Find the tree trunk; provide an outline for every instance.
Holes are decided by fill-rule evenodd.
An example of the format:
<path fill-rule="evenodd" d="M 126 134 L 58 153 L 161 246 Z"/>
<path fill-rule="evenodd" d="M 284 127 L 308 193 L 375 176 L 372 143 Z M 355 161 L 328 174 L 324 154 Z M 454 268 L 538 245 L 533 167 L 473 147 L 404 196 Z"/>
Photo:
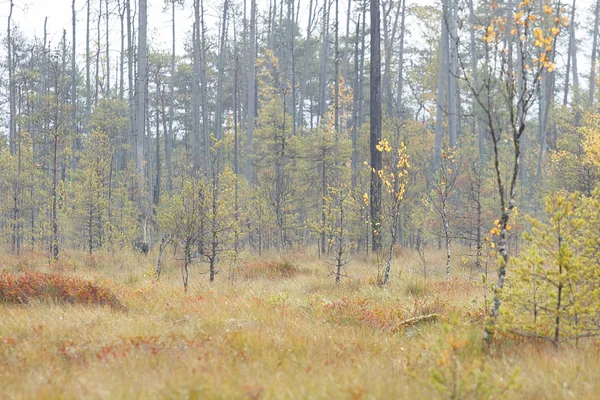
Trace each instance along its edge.
<path fill-rule="evenodd" d="M 90 36 L 91 2 L 92 1 L 88 0 L 87 3 L 86 26 L 86 121 L 91 114 L 91 55 L 91 51 L 90 46 L 91 40 Z M 129 0 L 127 0 L 128 8 L 129 11 Z"/>
<path fill-rule="evenodd" d="M 124 69 L 125 47 L 125 28 L 124 24 L 125 10 L 125 4 L 121 9 L 120 0 L 119 1 L 119 12 L 121 32 L 120 37 L 120 49 L 119 72 L 119 99 L 124 100 Z"/>
<path fill-rule="evenodd" d="M 187 293 L 189 273 L 189 265 L 191 262 L 192 256 L 191 251 L 192 243 L 185 242 L 187 243 L 184 246 L 184 263 L 182 271 L 182 276 L 184 288 L 184 292 L 186 292 Z"/>
<path fill-rule="evenodd" d="M 443 8 L 441 22 L 440 47 L 440 56 L 437 95 L 437 99 L 434 146 L 433 163 L 433 170 L 435 174 L 439 169 L 443 139 L 443 125 L 445 105 L 445 83 L 446 85 L 449 70 L 448 66 L 449 48 L 449 35 L 447 22 L 449 13 L 448 8 L 448 0 L 443 0 Z"/>
<path fill-rule="evenodd" d="M 357 127 L 360 132 L 363 121 L 364 85 L 365 80 L 364 77 L 364 63 L 365 59 L 366 39 L 366 26 L 367 0 L 364 0 L 363 7 L 362 17 L 363 25 L 362 23 L 361 44 L 360 58 L 359 75 L 359 82 L 358 93 L 359 99 L 358 104 L 357 123 Z"/>
<path fill-rule="evenodd" d="M 105 51 L 106 63 L 106 96 L 110 98 L 111 92 L 111 80 L 110 69 L 111 71 L 110 64 L 110 52 L 109 29 L 109 17 L 108 0 L 105 0 L 105 24 L 106 44 L 105 42 L 106 47 Z"/>
<path fill-rule="evenodd" d="M 239 122 L 238 113 L 239 109 L 238 104 L 238 93 L 239 85 L 238 78 L 239 62 L 238 60 L 237 47 L 234 51 L 235 57 L 234 79 L 233 96 L 234 140 L 234 159 L 233 161 L 235 178 L 234 201 L 235 230 L 234 247 L 235 256 L 237 256 L 239 245 L 239 180 L 239 175 L 239 145 L 238 126 Z M 236 43 L 235 32 L 235 24 L 234 27 L 234 44 Z"/>
<path fill-rule="evenodd" d="M 53 138 L 53 168 L 52 170 L 53 174 L 52 197 L 52 233 L 51 254 L 53 259 L 57 260 L 59 255 L 58 234 L 57 209 L 58 195 L 58 190 L 57 192 L 58 184 L 58 132 L 55 127 Z"/>
<path fill-rule="evenodd" d="M 381 114 L 382 110 L 381 101 L 381 63 L 380 40 L 380 13 L 379 0 L 372 0 L 370 7 L 371 29 L 371 54 L 370 77 L 370 151 L 371 167 L 377 171 L 382 170 L 382 154 L 376 148 L 381 138 L 382 127 L 381 124 Z M 381 249 L 381 208 L 382 186 L 381 180 L 376 173 L 371 173 L 370 196 L 370 211 L 372 231 L 372 249 L 374 253 Z"/>
<path fill-rule="evenodd" d="M 447 92 L 448 94 L 448 120 L 449 144 L 451 148 L 455 148 L 457 145 L 459 126 L 459 111 L 458 106 L 459 100 L 457 74 L 458 76 L 458 53 L 457 44 L 458 40 L 457 27 L 457 22 L 456 18 L 457 8 L 453 0 L 446 0 L 447 4 L 447 13 L 448 19 L 446 20 L 448 25 L 449 57 L 449 71 L 447 72 L 448 82 Z"/>
<path fill-rule="evenodd" d="M 295 59 L 295 38 L 296 26 L 294 23 L 294 0 L 289 0 L 288 7 L 288 15 L 287 24 L 290 55 L 288 69 L 289 79 L 291 87 L 291 93 L 290 108 L 292 115 L 292 136 L 296 136 L 297 122 L 296 93 Z"/>
<path fill-rule="evenodd" d="M 137 165 L 138 173 L 143 176 L 144 172 L 144 144 L 146 121 L 147 89 L 148 82 L 147 67 L 148 58 L 147 55 L 147 0 L 139 0 L 139 7 L 138 11 L 139 15 L 138 38 L 137 61 L 138 69 L 137 73 L 136 98 L 137 102 L 136 109 L 136 139 Z"/>
<path fill-rule="evenodd" d="M 570 76 L 569 75 L 572 70 L 573 82 L 573 96 L 577 95 L 579 91 L 578 74 L 577 68 L 576 51 L 577 44 L 575 37 L 575 22 L 576 0 L 573 0 L 569 28 L 568 56 L 565 77 L 565 85 L 564 90 L 563 105 L 566 106 L 568 102 L 569 91 L 570 87 L 569 80 Z"/>
<path fill-rule="evenodd" d="M 359 76 L 359 47 L 360 21 L 360 14 L 356 26 L 356 34 L 354 50 L 354 65 L 355 69 L 354 74 L 353 97 L 352 122 L 352 143 L 351 166 L 351 184 L 353 189 L 355 189 L 357 184 L 357 171 L 358 157 L 357 150 L 358 128 L 358 118 L 359 98 L 358 94 L 360 89 L 359 87 L 360 83 Z"/>
<path fill-rule="evenodd" d="M 597 67 L 596 63 L 597 57 L 597 48 L 599 28 L 600 4 L 600 0 L 597 0 L 595 7 L 594 27 L 593 32 L 592 48 L 591 61 L 591 66 L 589 82 L 589 105 L 590 107 L 594 104 L 595 90 L 595 76 Z"/>
<path fill-rule="evenodd" d="M 326 0 L 323 6 L 323 15 L 322 38 L 321 65 L 319 83 L 319 104 L 318 123 L 320 123 L 321 119 L 325 113 L 327 77 L 327 66 L 328 50 L 329 46 L 328 42 L 329 38 L 328 36 L 329 24 L 329 7 L 330 1 Z"/>
<path fill-rule="evenodd" d="M 71 120 L 72 131 L 74 136 L 73 139 L 73 150 L 76 151 L 78 150 L 78 140 L 77 117 L 77 98 L 76 87 L 77 83 L 76 76 L 77 78 L 76 59 L 76 19 L 75 0 L 72 0 L 72 46 L 71 69 L 71 105 L 72 109 Z M 72 167 L 75 167 L 74 163 Z M 75 157 L 72 158 L 75 160 Z"/>
<path fill-rule="evenodd" d="M 396 108 L 396 118 L 403 118 L 403 90 L 404 78 L 403 74 L 404 70 L 404 46 L 405 38 L 406 4 L 406 0 L 401 0 L 402 4 L 401 12 L 400 29 L 400 37 L 398 61 L 398 76 L 397 85 Z"/>
<path fill-rule="evenodd" d="M 477 60 L 478 60 L 475 36 L 475 17 L 474 13 L 473 0 L 469 0 L 468 4 L 469 8 L 469 29 L 470 41 L 471 63 L 473 86 L 473 90 L 478 94 L 480 90 L 479 77 L 479 73 L 477 65 Z M 474 106 L 474 125 L 477 136 L 480 166 L 481 167 L 485 152 L 484 141 L 484 137 L 485 133 L 478 119 L 482 111 L 480 105 L 476 104 Z"/>
<path fill-rule="evenodd" d="M 156 113 L 156 151 L 155 155 L 156 169 L 156 173 L 154 189 L 153 198 L 153 203 L 155 206 L 159 204 L 160 200 L 161 179 L 162 179 L 161 173 L 160 150 L 160 118 L 159 109 L 157 104 Z M 160 93 L 160 85 L 157 80 L 157 102 L 164 96 Z"/>
<path fill-rule="evenodd" d="M 314 0 L 310 0 L 309 7 L 309 14 L 306 31 L 306 37 L 304 47 L 304 51 L 303 66 L 300 84 L 299 103 L 300 123 L 304 123 L 304 105 L 306 94 L 306 84 L 308 76 L 309 57 L 310 49 L 310 44 L 312 28 L 313 16 L 313 4 Z M 316 8 L 315 11 L 316 14 Z"/>
<path fill-rule="evenodd" d="M 207 65 L 206 50 L 204 15 L 203 0 L 200 0 L 200 24 L 199 28 L 200 48 L 200 55 L 201 59 L 200 68 L 201 98 L 202 116 L 202 124 L 204 161 L 207 171 L 209 165 L 211 142 L 209 132 L 210 120 L 209 122 L 208 103 L 207 73 L 206 70 Z"/>
<path fill-rule="evenodd" d="M 173 143 L 173 127 L 174 117 L 175 81 L 175 72 L 176 50 L 175 16 L 175 0 L 172 0 L 171 8 L 172 18 L 172 23 L 171 27 L 172 33 L 171 69 L 171 75 L 169 92 L 170 98 L 169 103 L 169 107 L 168 130 L 165 134 L 165 160 L 167 172 L 167 191 L 170 195 L 173 189 L 172 184 L 172 163 L 171 159 Z"/>
<path fill-rule="evenodd" d="M 7 59 L 9 78 L 9 148 L 12 155 L 16 154 L 16 118 L 15 87 L 14 79 L 13 56 L 13 46 L 11 34 L 12 20 L 12 16 L 14 4 L 13 0 L 10 0 L 10 10 L 8 18 L 7 33 Z"/>
<path fill-rule="evenodd" d="M 334 86 L 334 123 L 335 137 L 337 141 L 340 130 L 339 121 L 339 112 L 340 114 L 339 105 L 339 82 L 340 78 L 339 73 L 339 0 L 335 0 L 335 35 L 334 54 L 335 58 L 334 63 L 335 67 Z"/>
<path fill-rule="evenodd" d="M 442 211 L 444 214 L 443 220 L 444 230 L 445 243 L 446 255 L 446 281 L 450 281 L 451 251 L 451 241 L 449 233 L 449 224 L 446 207 L 446 205 L 444 202 Z"/>
<path fill-rule="evenodd" d="M 200 78 L 200 65 L 201 61 L 200 54 L 200 0 L 194 0 L 194 15 L 193 40 L 193 69 L 192 92 L 192 134 L 193 136 L 192 151 L 194 170 L 198 170 L 200 166 L 201 143 L 200 120 L 201 87 Z"/>
<path fill-rule="evenodd" d="M 348 59 L 348 53 L 350 33 L 350 25 L 352 6 L 352 0 L 348 0 L 346 18 L 346 33 L 344 41 L 344 47 L 342 57 L 342 75 L 345 79 L 347 75 Z"/>
<path fill-rule="evenodd" d="M 394 115 L 394 97 L 392 93 L 392 79 L 391 62 L 393 54 L 393 49 L 395 42 L 398 21 L 401 13 L 402 0 L 394 4 L 391 0 L 387 9 L 385 8 L 386 2 L 383 6 L 383 18 L 384 40 L 385 49 L 384 50 L 385 58 L 383 80 L 383 92 L 385 93 L 386 115 L 390 117 Z M 390 15 L 394 5 L 397 7 L 394 17 L 392 25 L 390 30 Z"/>
<path fill-rule="evenodd" d="M 538 155 L 536 174 L 536 185 L 540 185 L 543 171 L 542 167 L 543 163 L 543 158 L 546 153 L 548 129 L 548 123 L 550 107 L 554 94 L 554 74 L 544 71 L 541 73 L 542 81 L 540 85 L 539 116 L 539 129 L 540 145 Z M 549 57 L 549 62 L 554 62 L 555 56 L 555 47 L 553 47 Z"/>
<path fill-rule="evenodd" d="M 97 105 L 99 98 L 99 92 L 101 83 L 100 82 L 100 69 L 101 47 L 101 30 L 102 8 L 102 0 L 99 0 L 99 6 L 97 26 L 97 41 L 95 67 L 95 84 L 94 105 Z"/>
<path fill-rule="evenodd" d="M 128 137 L 131 150 L 132 158 L 134 160 L 139 172 L 140 166 L 138 160 L 138 155 L 136 131 L 136 117 L 135 98 L 134 75 L 134 56 L 133 47 L 134 47 L 132 31 L 133 20 L 131 16 L 131 11 L 130 0 L 126 0 L 127 30 L 127 36 L 128 48 L 127 52 L 128 66 L 128 91 L 129 117 L 129 133 Z"/>
<path fill-rule="evenodd" d="M 248 103 L 247 124 L 247 160 L 246 173 L 248 182 L 252 185 L 253 181 L 253 168 L 252 164 L 253 154 L 253 141 L 256 107 L 255 99 L 256 57 L 256 0 L 251 0 L 250 23 L 250 53 L 248 79 Z"/>
<path fill-rule="evenodd" d="M 163 237 L 160 244 L 159 245 L 159 251 L 157 260 L 157 264 L 155 272 L 157 280 L 160 278 L 162 271 L 162 258 L 164 251 L 169 244 L 171 240 L 171 238 Z"/>
<path fill-rule="evenodd" d="M 218 61 L 218 70 L 217 89 L 215 113 L 215 126 L 214 130 L 216 139 L 220 141 L 222 134 L 221 135 L 222 125 L 222 108 L 223 86 L 225 54 L 225 47 L 227 31 L 228 11 L 228 0 L 224 0 L 223 13 L 221 29 L 222 29 L 220 41 Z"/>

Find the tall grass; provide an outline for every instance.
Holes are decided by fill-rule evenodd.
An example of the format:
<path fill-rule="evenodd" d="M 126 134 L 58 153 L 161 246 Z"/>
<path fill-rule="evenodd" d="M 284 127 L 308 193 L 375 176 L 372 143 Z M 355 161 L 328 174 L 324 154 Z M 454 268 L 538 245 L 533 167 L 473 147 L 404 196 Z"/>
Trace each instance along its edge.
<path fill-rule="evenodd" d="M 485 353 L 481 347 L 483 286 L 469 281 L 456 264 L 453 281 L 443 282 L 443 255 L 427 254 L 432 272 L 426 283 L 421 277 L 417 256 L 407 252 L 394 263 L 392 284 L 382 289 L 375 284 L 376 267 L 369 260 L 356 258 L 347 268 L 346 277 L 338 286 L 329 274 L 329 265 L 306 250 L 284 260 L 275 255 L 259 259 L 252 255 L 243 256 L 233 282 L 222 272 L 214 284 L 209 284 L 205 265 L 196 264 L 191 268 L 189 293 L 183 293 L 179 272 L 180 264 L 174 257 L 168 258 L 159 282 L 152 273 L 154 258 L 131 253 L 97 254 L 92 262 L 81 253 L 71 252 L 52 265 L 41 254 L 18 257 L 1 254 L 0 265 L 12 279 L 49 274 L 64 282 L 91 283 L 107 290 L 124 308 L 96 306 L 93 302 L 61 301 L 59 293 L 17 304 L 0 300 L 0 398 L 196 398 L 359 399 L 445 398 L 456 392 L 460 398 L 594 398 L 600 388 L 596 373 L 600 365 L 597 344 L 587 343 L 580 348 L 559 351 L 529 343 L 509 343 Z M 435 319 L 418 319 L 427 315 L 436 315 Z"/>

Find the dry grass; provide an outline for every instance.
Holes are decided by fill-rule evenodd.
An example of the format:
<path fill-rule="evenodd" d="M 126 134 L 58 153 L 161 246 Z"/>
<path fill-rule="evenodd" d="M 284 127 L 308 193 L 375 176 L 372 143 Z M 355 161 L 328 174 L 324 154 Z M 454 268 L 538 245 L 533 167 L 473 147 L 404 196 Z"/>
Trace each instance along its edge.
<path fill-rule="evenodd" d="M 54 272 L 75 282 L 101 282 L 124 306 L 126 310 L 61 302 L 42 297 L 23 305 L 0 303 L 0 398 L 14 399 L 43 398 L 217 398 L 338 399 L 379 398 L 383 399 L 446 398 L 457 392 L 457 398 L 595 398 L 600 388 L 596 372 L 600 366 L 599 347 L 591 342 L 578 349 L 557 350 L 539 345 L 508 343 L 485 354 L 481 345 L 483 287 L 466 279 L 459 265 L 454 266 L 455 280 L 442 282 L 443 260 L 434 253 L 429 254 L 431 278 L 424 284 L 413 254 L 407 253 L 395 263 L 392 284 L 382 289 L 373 284 L 376 271 L 370 260 L 356 260 L 348 266 L 344 281 L 336 286 L 326 265 L 307 252 L 294 255 L 285 268 L 296 271 L 288 277 L 281 273 L 283 262 L 274 256 L 261 261 L 246 255 L 237 270 L 235 283 L 227 280 L 227 273 L 219 274 L 215 284 L 209 285 L 205 265 L 194 265 L 190 275 L 191 286 L 187 295 L 182 292 L 177 260 L 168 260 L 162 279 L 155 283 L 152 274 L 153 258 L 134 254 L 98 254 L 91 258 L 79 253 L 67 253 L 58 264 L 49 265 L 42 255 L 0 256 L 0 264 L 11 273 L 22 274 L 26 271 Z M 438 319 L 404 323 L 412 318 L 435 313 Z"/>

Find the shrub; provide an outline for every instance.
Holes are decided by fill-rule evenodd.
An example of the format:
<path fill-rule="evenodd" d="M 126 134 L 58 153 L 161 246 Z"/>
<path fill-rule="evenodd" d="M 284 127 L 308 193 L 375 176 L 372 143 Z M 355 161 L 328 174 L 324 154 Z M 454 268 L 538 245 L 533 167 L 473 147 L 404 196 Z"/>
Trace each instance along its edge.
<path fill-rule="evenodd" d="M 23 275 L 13 274 L 5 270 L 0 273 L 0 303 L 13 304 L 27 304 L 35 299 L 70 304 L 105 305 L 117 309 L 124 309 L 118 298 L 108 288 L 104 287 L 97 282 L 93 282 L 77 277 L 69 277 L 61 274 L 26 271 Z"/>
<path fill-rule="evenodd" d="M 500 326 L 501 330 L 508 334 L 549 341 L 557 346 L 561 343 L 599 335 L 600 321 L 600 275 L 598 245 L 598 227 L 600 206 L 599 193 L 595 192 L 591 198 L 582 198 L 578 194 L 570 195 L 554 194 L 546 199 L 546 223 L 529 217 L 532 228 L 530 233 L 526 235 L 530 247 L 520 256 L 512 260 L 512 273 L 507 280 L 507 285 L 501 293 L 502 304 Z"/>

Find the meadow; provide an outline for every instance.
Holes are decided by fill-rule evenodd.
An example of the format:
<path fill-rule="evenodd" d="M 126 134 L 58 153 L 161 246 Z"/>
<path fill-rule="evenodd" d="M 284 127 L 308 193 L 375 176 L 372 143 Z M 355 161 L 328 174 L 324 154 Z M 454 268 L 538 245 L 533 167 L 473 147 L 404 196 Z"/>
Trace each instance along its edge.
<path fill-rule="evenodd" d="M 342 282 L 336 285 L 329 266 L 309 250 L 291 252 L 283 259 L 277 255 L 243 255 L 235 269 L 222 268 L 214 284 L 209 284 L 205 264 L 194 264 L 190 272 L 190 284 L 187 294 L 182 289 L 179 261 L 167 258 L 160 281 L 154 278 L 155 257 L 129 252 L 92 254 L 67 250 L 56 263 L 49 264 L 45 254 L 11 255 L 3 251 L 0 260 L 0 399 L 167 399 L 408 399 L 431 398 L 468 399 L 490 398 L 515 399 L 595 398 L 600 390 L 600 348 L 594 341 L 557 349 L 548 344 L 498 336 L 490 348 L 482 346 L 485 290 L 479 270 L 474 272 L 459 259 L 452 269 L 452 279 L 446 283 L 442 251 L 427 251 L 428 279 L 424 280 L 420 258 L 407 250 L 395 258 L 390 284 L 383 288 L 376 285 L 374 260 L 355 258 L 347 267 Z"/>

